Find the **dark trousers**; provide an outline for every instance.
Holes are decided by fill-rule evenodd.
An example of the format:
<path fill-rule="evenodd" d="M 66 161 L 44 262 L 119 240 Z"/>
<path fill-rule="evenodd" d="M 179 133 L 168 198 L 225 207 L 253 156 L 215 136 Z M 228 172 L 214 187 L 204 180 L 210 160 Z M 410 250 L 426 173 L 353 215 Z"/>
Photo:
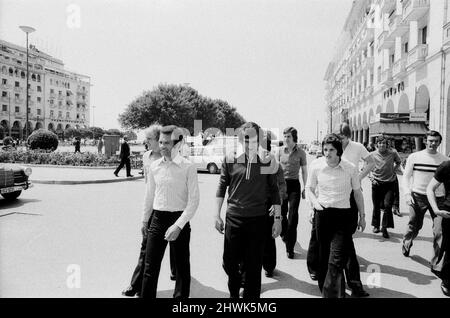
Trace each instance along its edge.
<path fill-rule="evenodd" d="M 265 271 L 269 272 L 273 272 L 276 266 L 276 244 L 275 240 L 272 236 L 272 229 L 274 222 L 274 217 L 267 215 L 267 221 L 265 227 L 266 230 L 265 233 L 266 238 L 265 239 L 263 257 L 263 267 Z"/>
<path fill-rule="evenodd" d="M 429 203 L 426 195 L 412 192 L 413 204 L 409 206 L 409 213 L 410 217 L 407 229 L 403 239 L 403 244 L 406 249 L 409 250 L 413 244 L 413 241 L 417 236 L 423 225 L 424 217 L 427 210 L 429 211 L 433 222 L 433 246 L 434 254 L 431 261 L 431 267 L 433 270 L 440 271 L 439 259 L 440 251 L 442 244 L 442 217 L 436 216 Z M 444 196 L 436 198 L 438 206 L 444 202 Z"/>
<path fill-rule="evenodd" d="M 380 226 L 380 218 L 382 205 L 384 207 L 384 211 L 382 220 L 381 224 L 382 228 L 394 228 L 394 222 L 393 218 L 392 209 L 394 199 L 395 187 L 396 187 L 395 182 L 382 182 L 374 180 L 372 182 L 372 201 L 373 205 L 372 226 L 379 228 Z"/>
<path fill-rule="evenodd" d="M 345 298 L 345 288 L 344 269 L 347 263 L 348 257 L 348 249 L 347 245 L 350 240 L 351 232 L 350 226 L 351 218 L 351 209 L 341 209 L 329 208 L 322 211 L 316 211 L 315 219 L 317 240 L 319 247 L 319 270 L 317 274 L 319 287 L 324 298 Z"/>
<path fill-rule="evenodd" d="M 128 158 L 123 158 L 114 173 L 117 174 L 118 174 L 121 169 L 125 166 L 126 168 L 126 174 L 127 176 L 131 175 L 131 166 L 130 159 Z"/>
<path fill-rule="evenodd" d="M 223 267 L 228 277 L 228 286 L 231 298 L 239 298 L 239 291 L 241 284 L 241 277 L 240 266 L 242 263 L 242 271 L 245 272 L 244 294 L 244 298 L 259 298 L 261 289 L 261 275 L 262 265 L 266 227 L 267 215 L 252 217 L 243 217 L 227 214 L 226 218 L 224 244 L 223 263 Z"/>
<path fill-rule="evenodd" d="M 298 212 L 300 202 L 301 194 L 301 186 L 299 180 L 286 179 L 287 191 L 288 198 L 284 200 L 281 207 L 282 219 L 282 231 L 281 235 L 286 245 L 286 253 L 294 252 L 294 249 L 297 239 Z"/>
<path fill-rule="evenodd" d="M 141 294 L 143 298 L 156 298 L 158 280 L 162 260 L 168 242 L 164 238 L 167 229 L 172 226 L 183 212 L 167 212 L 154 210 L 148 231 L 147 238 L 144 273 L 143 275 L 142 292 Z M 190 225 L 188 222 L 183 228 L 176 240 L 170 242 L 170 247 L 173 251 L 176 281 L 173 298 L 189 298 L 191 276 L 190 273 L 190 252 L 189 248 L 190 236 Z"/>
<path fill-rule="evenodd" d="M 441 274 L 441 278 L 444 284 L 448 287 L 450 287 L 450 219 L 442 218 L 442 231 L 443 237 L 442 248 L 440 254 L 440 256 L 443 260 Z M 448 208 L 441 207 L 448 211 Z"/>
<path fill-rule="evenodd" d="M 132 275 L 131 282 L 131 287 L 137 291 L 141 291 L 144 271 L 145 265 L 145 260 L 147 240 L 147 235 L 142 239 L 140 252 L 137 265 Z M 170 261 L 171 275 L 175 277 L 176 272 L 175 267 L 174 254 L 173 249 L 170 249 Z M 151 221 L 150 219 L 148 223 L 150 225 Z"/>

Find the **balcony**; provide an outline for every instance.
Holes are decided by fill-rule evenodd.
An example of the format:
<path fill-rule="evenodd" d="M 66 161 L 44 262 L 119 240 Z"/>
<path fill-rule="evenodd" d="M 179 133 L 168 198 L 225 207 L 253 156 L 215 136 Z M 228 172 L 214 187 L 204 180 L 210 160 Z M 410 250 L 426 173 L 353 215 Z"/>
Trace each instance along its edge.
<path fill-rule="evenodd" d="M 418 45 L 414 48 L 408 53 L 407 63 L 406 67 L 409 68 L 415 67 L 424 62 L 426 58 L 428 55 L 428 45 L 426 44 L 421 44 L 419 45 Z"/>
<path fill-rule="evenodd" d="M 392 69 L 386 69 L 386 70 L 382 72 L 381 81 L 382 84 L 386 86 L 388 86 L 392 85 L 393 81 L 392 73 Z"/>
<path fill-rule="evenodd" d="M 14 91 L 16 92 L 20 92 L 19 93 L 23 91 L 23 87 L 14 87 Z"/>
<path fill-rule="evenodd" d="M 10 98 L 7 96 L 2 96 L 1 99 L 1 101 L 5 103 L 9 103 L 10 102 Z"/>
<path fill-rule="evenodd" d="M 365 90 L 365 95 L 366 99 L 371 98 L 373 93 L 373 86 L 367 86 Z"/>
<path fill-rule="evenodd" d="M 368 44 L 374 40 L 375 34 L 375 29 L 373 28 L 369 28 L 365 27 L 361 34 L 361 45 L 365 47 Z"/>
<path fill-rule="evenodd" d="M 12 86 L 9 84 L 1 84 L 1 89 L 7 90 L 11 89 Z"/>
<path fill-rule="evenodd" d="M 388 39 L 389 32 L 386 30 L 384 30 L 380 35 L 378 39 L 379 43 L 378 44 L 378 49 L 388 49 L 395 45 L 395 39 L 393 40 L 389 38 Z"/>
<path fill-rule="evenodd" d="M 449 46 L 450 44 L 450 22 L 448 23 L 444 26 L 444 39 L 443 46 Z"/>
<path fill-rule="evenodd" d="M 423 16 L 429 11 L 430 7 L 430 0 L 406 0 L 403 4 L 403 11 L 402 9 L 403 16 L 403 20 L 408 22 L 411 21 L 415 21 L 419 19 Z"/>
<path fill-rule="evenodd" d="M 365 59 L 364 60 L 362 64 L 362 68 L 365 70 L 369 70 L 368 69 L 372 70 L 374 66 L 374 57 L 368 57 Z"/>
<path fill-rule="evenodd" d="M 16 104 L 20 104 L 24 103 L 24 99 L 19 98 L 15 98 L 14 101 Z"/>
<path fill-rule="evenodd" d="M 394 79 L 398 79 L 403 77 L 406 73 L 406 65 L 407 59 L 408 58 L 404 57 L 395 62 L 393 66 L 393 70 L 392 74 Z"/>
<path fill-rule="evenodd" d="M 396 37 L 400 37 L 404 35 L 405 33 L 409 31 L 409 22 L 402 20 L 402 16 L 400 15 L 394 15 L 389 24 L 389 30 L 388 34 L 387 39 L 395 42 Z"/>
<path fill-rule="evenodd" d="M 381 8 L 380 8 L 382 13 L 390 13 L 394 8 L 395 10 L 396 4 L 396 0 L 383 0 L 381 4 Z"/>
<path fill-rule="evenodd" d="M 51 99 L 55 99 L 56 97 L 55 93 L 50 93 L 49 96 Z"/>

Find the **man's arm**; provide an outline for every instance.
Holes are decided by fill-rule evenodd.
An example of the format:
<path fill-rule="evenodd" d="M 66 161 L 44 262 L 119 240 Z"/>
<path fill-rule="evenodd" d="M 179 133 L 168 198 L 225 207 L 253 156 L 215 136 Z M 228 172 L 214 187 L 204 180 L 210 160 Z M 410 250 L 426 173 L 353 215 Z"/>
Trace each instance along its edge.
<path fill-rule="evenodd" d="M 362 171 L 360 172 L 359 177 L 360 181 L 361 181 L 368 175 L 370 171 L 372 171 L 375 166 L 375 161 L 371 154 L 369 152 L 368 155 L 364 158 L 363 159 L 365 163 L 365 165 Z"/>
<path fill-rule="evenodd" d="M 355 167 L 352 174 L 351 179 L 351 186 L 353 190 L 354 194 L 355 202 L 356 202 L 359 214 L 358 227 L 361 231 L 364 231 L 366 224 L 365 219 L 364 200 L 363 195 L 361 189 L 361 182 L 360 177 L 358 173 L 358 169 Z"/>
<path fill-rule="evenodd" d="M 144 201 L 143 214 L 142 220 L 143 224 L 142 225 L 142 232 L 145 237 L 147 226 L 148 226 L 148 222 L 153 211 L 153 207 L 155 192 L 156 185 L 153 173 L 152 173 L 150 167 L 148 170 L 148 181 L 145 185 Z"/>
<path fill-rule="evenodd" d="M 214 218 L 215 220 L 215 227 L 218 232 L 222 234 L 224 233 L 224 223 L 221 217 L 221 210 L 225 196 L 226 190 L 230 183 L 230 179 L 227 162 L 228 158 L 225 157 L 222 164 L 221 170 L 221 174 L 218 187 L 216 194 L 216 210 Z"/>
<path fill-rule="evenodd" d="M 450 218 L 450 212 L 445 210 L 440 210 L 437 204 L 435 193 L 435 191 L 441 184 L 441 182 L 437 181 L 434 177 L 430 182 L 427 187 L 427 197 L 431 207 L 432 207 L 434 213 L 439 216 L 446 218 Z"/>
<path fill-rule="evenodd" d="M 407 205 L 412 205 L 413 201 L 411 194 L 411 180 L 413 172 L 413 167 L 412 158 L 413 157 L 409 156 L 406 161 L 405 169 L 404 169 L 402 182 L 405 198 Z"/>
<path fill-rule="evenodd" d="M 200 196 L 199 191 L 197 171 L 194 165 L 190 164 L 188 168 L 187 175 L 188 202 L 185 209 L 181 215 L 174 224 L 178 226 L 182 230 L 185 224 L 191 220 L 197 210 L 199 204 Z"/>

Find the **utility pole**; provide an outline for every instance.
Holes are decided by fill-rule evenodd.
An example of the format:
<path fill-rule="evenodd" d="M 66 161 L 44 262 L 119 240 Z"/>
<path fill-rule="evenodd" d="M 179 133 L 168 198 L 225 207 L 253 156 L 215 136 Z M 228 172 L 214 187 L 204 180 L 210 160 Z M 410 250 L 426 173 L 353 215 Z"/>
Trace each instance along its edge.
<path fill-rule="evenodd" d="M 316 141 L 319 142 L 319 136 L 318 138 L 319 130 L 319 122 L 317 119 L 316 124 Z"/>

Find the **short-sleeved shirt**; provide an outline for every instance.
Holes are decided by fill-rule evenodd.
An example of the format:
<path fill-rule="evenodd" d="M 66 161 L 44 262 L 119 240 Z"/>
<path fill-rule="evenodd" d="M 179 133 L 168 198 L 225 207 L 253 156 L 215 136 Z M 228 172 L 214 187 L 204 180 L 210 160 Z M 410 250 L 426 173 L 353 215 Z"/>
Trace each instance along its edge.
<path fill-rule="evenodd" d="M 445 209 L 448 210 L 450 209 L 450 161 L 445 161 L 437 168 L 434 177 L 437 181 L 444 184 L 445 192 L 445 199 L 443 204 Z"/>
<path fill-rule="evenodd" d="M 382 182 L 391 182 L 395 181 L 396 175 L 394 168 L 394 164 L 400 164 L 401 160 L 399 156 L 397 151 L 389 149 L 383 154 L 382 154 L 377 150 L 371 153 L 371 154 L 375 161 L 375 167 L 372 171 L 372 175 L 375 180 Z"/>
<path fill-rule="evenodd" d="M 286 146 L 281 147 L 278 154 L 278 158 L 284 172 L 285 179 L 299 180 L 299 172 L 301 167 L 307 165 L 306 153 L 296 144 L 291 153 Z"/>
<path fill-rule="evenodd" d="M 318 195 L 318 202 L 325 208 L 331 208 L 346 209 L 350 208 L 350 197 L 351 191 L 360 189 L 360 181 L 358 175 L 358 169 L 351 163 L 343 158 L 336 167 L 331 167 L 327 164 L 325 156 L 320 158 L 315 160 L 311 163 L 306 187 L 317 191 Z"/>
<path fill-rule="evenodd" d="M 359 168 L 360 161 L 366 159 L 370 154 L 366 148 L 361 144 L 350 140 L 348 144 L 343 153 L 342 158 L 345 159 L 350 162 L 356 166 L 356 168 Z"/>

